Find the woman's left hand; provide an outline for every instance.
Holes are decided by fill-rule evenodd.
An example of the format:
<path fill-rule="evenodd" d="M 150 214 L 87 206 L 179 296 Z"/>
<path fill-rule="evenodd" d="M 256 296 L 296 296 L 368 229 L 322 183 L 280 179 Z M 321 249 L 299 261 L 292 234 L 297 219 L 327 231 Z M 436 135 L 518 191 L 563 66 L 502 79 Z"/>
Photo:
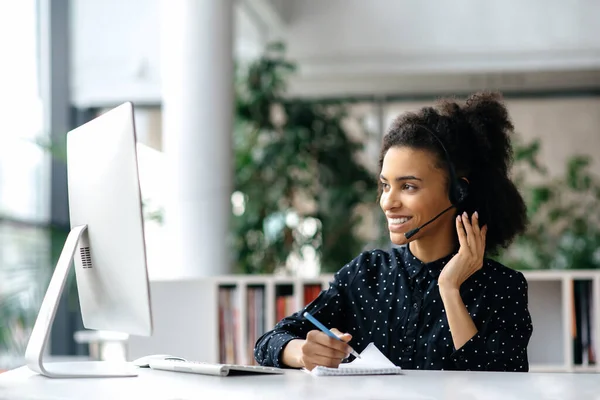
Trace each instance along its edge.
<path fill-rule="evenodd" d="M 473 274 L 477 271 L 482 268 L 485 249 L 485 242 L 487 230 L 487 226 L 480 228 L 477 211 L 472 216 L 471 222 L 466 212 L 456 217 L 456 226 L 460 247 L 458 252 L 444 267 L 439 275 L 438 282 L 440 289 L 459 289 L 462 284 Z"/>

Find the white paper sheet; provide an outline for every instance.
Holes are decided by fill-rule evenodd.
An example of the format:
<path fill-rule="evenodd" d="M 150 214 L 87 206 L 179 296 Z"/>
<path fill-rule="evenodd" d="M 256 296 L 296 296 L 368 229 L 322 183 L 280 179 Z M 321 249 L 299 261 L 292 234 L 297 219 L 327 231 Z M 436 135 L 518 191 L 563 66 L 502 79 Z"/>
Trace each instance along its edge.
<path fill-rule="evenodd" d="M 362 358 L 356 358 L 352 362 L 340 364 L 339 368 L 362 368 L 366 369 L 371 368 L 383 368 L 396 367 L 373 343 L 369 343 L 369 344 L 360 354 Z"/>
<path fill-rule="evenodd" d="M 372 342 L 360 354 L 362 358 L 357 358 L 349 363 L 343 363 L 337 368 L 330 368 L 319 366 L 314 368 L 311 373 L 317 376 L 332 376 L 355 375 L 370 375 L 393 374 L 401 374 L 401 369 L 393 364 Z"/>

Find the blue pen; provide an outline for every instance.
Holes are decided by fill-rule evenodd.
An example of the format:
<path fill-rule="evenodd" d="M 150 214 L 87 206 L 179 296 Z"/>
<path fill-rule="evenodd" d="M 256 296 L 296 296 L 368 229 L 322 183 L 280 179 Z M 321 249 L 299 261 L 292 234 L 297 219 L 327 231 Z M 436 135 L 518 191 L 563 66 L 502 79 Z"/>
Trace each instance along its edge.
<path fill-rule="evenodd" d="M 306 318 L 318 328 L 323 332 L 332 338 L 337 340 L 342 341 L 340 338 L 327 328 L 309 313 L 308 312 L 304 312 L 303 316 Z M 351 354 L 358 358 L 362 358 L 361 357 L 352 347 L 350 347 L 351 351 Z"/>

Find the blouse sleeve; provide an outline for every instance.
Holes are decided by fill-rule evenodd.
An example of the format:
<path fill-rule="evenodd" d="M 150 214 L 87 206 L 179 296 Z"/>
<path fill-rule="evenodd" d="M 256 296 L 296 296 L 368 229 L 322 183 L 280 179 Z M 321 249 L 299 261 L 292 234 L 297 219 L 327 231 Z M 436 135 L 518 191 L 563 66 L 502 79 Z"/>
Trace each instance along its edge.
<path fill-rule="evenodd" d="M 464 345 L 452 354 L 452 358 L 457 368 L 461 370 L 508 371 L 525 372 L 529 371 L 527 348 L 532 332 L 532 324 L 528 306 L 528 283 L 521 272 L 516 272 L 516 278 L 511 280 L 513 282 L 499 298 L 495 303 L 495 309 L 491 310 L 485 325 Z"/>
<path fill-rule="evenodd" d="M 309 312 L 318 320 L 329 328 L 336 328 L 343 332 L 347 329 L 345 316 L 346 295 L 359 267 L 368 256 L 362 254 L 336 273 L 327 290 L 322 291 L 317 298 L 303 309 L 279 321 L 272 330 L 268 331 L 259 338 L 254 349 L 254 355 L 257 362 L 262 366 L 284 367 L 281 356 L 286 345 L 293 339 L 305 339 L 308 332 L 317 328 L 302 316 L 305 311 Z"/>

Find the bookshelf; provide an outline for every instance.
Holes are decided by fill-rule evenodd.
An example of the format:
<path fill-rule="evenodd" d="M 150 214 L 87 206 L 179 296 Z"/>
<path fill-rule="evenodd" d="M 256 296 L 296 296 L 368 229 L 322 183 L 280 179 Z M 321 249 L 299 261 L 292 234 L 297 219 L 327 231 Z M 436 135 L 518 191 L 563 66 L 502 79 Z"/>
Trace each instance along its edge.
<path fill-rule="evenodd" d="M 128 360 L 149 354 L 171 354 L 208 362 L 230 362 L 246 364 L 254 363 L 252 351 L 256 339 L 266 330 L 270 329 L 282 317 L 300 309 L 318 295 L 321 290 L 327 288 L 332 275 L 324 275 L 314 278 L 290 277 L 266 275 L 234 275 L 186 281 L 151 281 L 154 328 L 153 337 L 130 337 L 128 345 Z M 534 326 L 534 330 L 528 350 L 531 371 L 546 372 L 600 372 L 600 367 L 596 361 L 600 342 L 600 271 L 573 270 L 569 271 L 528 271 L 523 272 L 529 284 L 529 306 Z M 583 352 L 588 341 L 595 353 Z M 577 331 L 583 342 L 573 339 Z"/>
<path fill-rule="evenodd" d="M 325 275 L 314 278 L 298 278 L 268 275 L 233 275 L 183 281 L 175 280 L 151 281 L 152 308 L 154 331 L 151 337 L 131 336 L 128 343 L 128 360 L 151 354 L 168 354 L 181 356 L 191 360 L 199 360 L 209 362 L 232 362 L 246 364 L 253 364 L 253 347 L 256 340 L 264 332 L 274 326 L 281 317 L 300 309 L 318 295 L 322 289 L 327 288 L 332 275 Z"/>
<path fill-rule="evenodd" d="M 600 372 L 598 361 L 600 346 L 600 270 L 566 270 L 564 271 L 526 271 L 524 274 L 529 284 L 529 306 L 532 317 L 534 329 L 528 350 L 531 370 L 542 372 Z M 592 357 L 589 356 L 588 348 L 592 350 Z M 585 325 L 589 325 L 589 329 L 585 329 Z"/>

